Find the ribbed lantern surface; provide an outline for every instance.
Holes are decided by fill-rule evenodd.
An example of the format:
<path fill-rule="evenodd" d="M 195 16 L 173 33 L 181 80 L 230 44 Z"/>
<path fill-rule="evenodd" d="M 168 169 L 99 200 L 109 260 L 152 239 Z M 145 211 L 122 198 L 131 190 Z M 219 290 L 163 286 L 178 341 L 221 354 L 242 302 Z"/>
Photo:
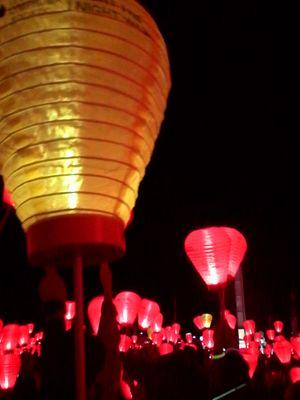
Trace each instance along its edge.
<path fill-rule="evenodd" d="M 26 230 L 45 220 L 69 216 L 97 217 L 108 220 L 105 230 L 116 231 L 121 237 L 137 196 L 138 187 L 150 158 L 163 118 L 170 85 L 169 65 L 166 47 L 157 27 L 145 10 L 134 0 L 98 0 L 25 1 L 3 0 L 7 12 L 0 20 L 0 132 L 2 172 L 8 189 L 12 194 L 18 214 Z"/>

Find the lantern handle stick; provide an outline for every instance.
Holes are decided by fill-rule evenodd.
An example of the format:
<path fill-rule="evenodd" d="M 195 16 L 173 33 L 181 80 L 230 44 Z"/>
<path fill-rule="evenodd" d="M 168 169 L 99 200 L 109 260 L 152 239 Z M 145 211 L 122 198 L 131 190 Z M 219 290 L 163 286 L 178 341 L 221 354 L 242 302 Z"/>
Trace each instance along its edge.
<path fill-rule="evenodd" d="M 85 331 L 84 318 L 84 312 L 83 308 L 84 304 L 83 285 L 83 261 L 81 255 L 77 255 L 75 259 L 73 275 L 74 283 L 74 297 L 76 304 L 75 327 L 75 356 L 76 398 L 78 400 L 86 400 L 86 387 L 85 344 L 85 337 L 84 329 Z"/>

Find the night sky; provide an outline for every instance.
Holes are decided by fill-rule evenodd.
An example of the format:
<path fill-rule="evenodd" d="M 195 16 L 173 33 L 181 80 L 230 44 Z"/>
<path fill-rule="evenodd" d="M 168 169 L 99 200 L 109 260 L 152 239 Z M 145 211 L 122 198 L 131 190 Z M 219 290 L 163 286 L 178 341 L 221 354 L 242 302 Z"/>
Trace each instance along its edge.
<path fill-rule="evenodd" d="M 299 281 L 296 276 L 299 265 L 300 240 L 298 230 L 300 199 L 298 192 L 298 130 L 300 81 L 299 72 L 298 13 L 281 3 L 279 9 L 274 5 L 239 1 L 226 3 L 167 0 L 145 0 L 141 1 L 156 20 L 168 46 L 173 84 L 163 125 L 150 163 L 140 189 L 133 220 L 126 233 L 127 249 L 126 257 L 113 265 L 113 283 L 115 294 L 122 290 L 134 290 L 144 297 L 151 298 L 159 302 L 167 323 L 177 320 L 189 328 L 194 315 L 207 311 L 216 311 L 217 303 L 215 294 L 209 292 L 185 255 L 183 244 L 186 236 L 193 229 L 215 225 L 226 225 L 239 229 L 248 241 L 248 250 L 243 266 L 247 318 L 256 319 L 259 328 L 265 328 L 276 318 L 289 322 L 290 296 L 292 289 L 299 292 Z M 86 296 L 88 300 L 99 292 L 98 280 L 94 278 L 97 271 L 87 271 L 86 276 Z M 234 312 L 232 299 L 233 289 L 231 284 L 227 292 L 229 305 Z"/>

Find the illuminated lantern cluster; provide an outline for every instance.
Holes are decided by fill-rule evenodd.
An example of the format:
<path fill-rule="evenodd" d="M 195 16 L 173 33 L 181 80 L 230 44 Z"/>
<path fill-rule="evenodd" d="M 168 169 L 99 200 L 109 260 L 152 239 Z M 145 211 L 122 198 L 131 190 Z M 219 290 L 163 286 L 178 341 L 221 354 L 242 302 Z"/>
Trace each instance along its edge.
<path fill-rule="evenodd" d="M 242 234 L 233 228 L 221 227 L 211 227 L 192 231 L 187 237 L 185 241 L 185 249 L 188 256 L 197 271 L 205 282 L 209 287 L 226 283 L 229 277 L 234 277 L 241 263 L 247 248 L 246 241 Z"/>
<path fill-rule="evenodd" d="M 97 12 L 93 12 L 93 7 L 82 7 L 80 2 L 62 1 L 58 2 L 47 2 L 41 7 L 40 2 L 26 2 L 20 7 L 9 8 L 0 22 L 1 33 L 0 64 L 1 154 L 4 178 L 15 202 L 18 215 L 28 233 L 29 250 L 34 262 L 39 253 L 69 245 L 101 244 L 115 247 L 121 254 L 124 249 L 123 231 L 135 202 L 139 185 L 149 161 L 163 118 L 170 86 L 170 76 L 167 49 L 158 28 L 147 12 L 134 0 L 116 0 L 106 3 L 104 12 L 97 6 Z M 38 236 L 41 231 L 48 232 L 49 243 Z M 62 228 L 70 234 L 62 236 L 58 228 Z M 82 229 L 84 224 L 91 229 Z"/>
<path fill-rule="evenodd" d="M 17 379 L 21 365 L 20 355 L 24 352 L 31 354 L 37 353 L 40 357 L 41 342 L 43 338 L 43 332 L 38 332 L 32 336 L 34 328 L 32 323 L 24 325 L 12 324 L 3 325 L 1 320 L 0 327 L 0 388 L 3 390 L 8 390 L 13 388 Z"/>

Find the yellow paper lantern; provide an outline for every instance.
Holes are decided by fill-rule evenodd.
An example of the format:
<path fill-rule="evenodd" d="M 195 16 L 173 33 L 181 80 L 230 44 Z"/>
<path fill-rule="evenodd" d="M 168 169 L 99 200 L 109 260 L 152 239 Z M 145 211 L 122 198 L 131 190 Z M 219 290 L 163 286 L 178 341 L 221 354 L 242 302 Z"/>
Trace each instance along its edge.
<path fill-rule="evenodd" d="M 211 325 L 212 321 L 213 318 L 211 314 L 207 313 L 203 313 L 205 314 L 202 314 L 201 318 L 202 318 L 204 328 L 205 328 L 209 329 Z"/>
<path fill-rule="evenodd" d="M 123 230 L 135 202 L 139 185 L 149 161 L 163 118 L 170 85 L 170 78 L 168 56 L 162 36 L 152 19 L 135 0 L 54 0 L 5 0 L 5 14 L 0 20 L 0 115 L 1 167 L 8 189 L 12 194 L 18 215 L 27 232 L 30 258 L 35 262 L 40 262 L 47 254 L 58 255 L 79 248 L 82 253 L 99 255 L 99 247 L 106 258 L 113 259 L 124 252 Z"/>

